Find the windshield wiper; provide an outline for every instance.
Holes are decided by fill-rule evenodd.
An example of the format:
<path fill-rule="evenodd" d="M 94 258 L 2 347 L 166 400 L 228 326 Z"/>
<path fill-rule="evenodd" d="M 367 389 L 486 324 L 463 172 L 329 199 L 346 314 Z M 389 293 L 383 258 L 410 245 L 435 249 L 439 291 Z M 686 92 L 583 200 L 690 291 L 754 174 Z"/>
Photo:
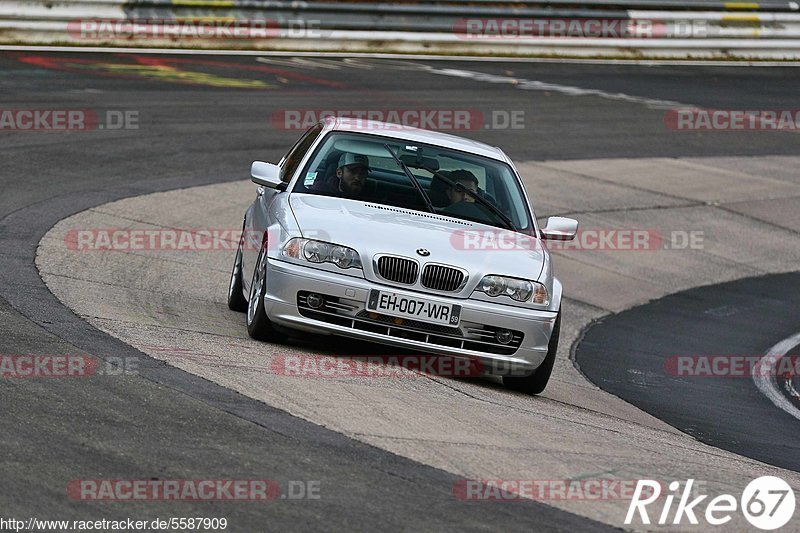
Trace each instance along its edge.
<path fill-rule="evenodd" d="M 412 182 L 416 189 L 419 193 L 425 203 L 428 210 L 432 213 L 437 213 L 434 206 L 417 179 L 407 166 L 392 150 L 388 144 L 382 145 L 387 149 L 397 163 L 399 164 L 406 175 Z"/>
<path fill-rule="evenodd" d="M 487 208 L 503 222 L 507 229 L 514 231 L 517 231 L 511 219 L 497 207 L 486 199 L 478 194 L 478 193 L 467 188 L 463 185 L 455 182 L 443 175 L 437 170 L 431 169 L 425 166 L 419 167 L 429 172 L 435 177 L 437 177 L 443 181 L 448 185 L 460 191 L 464 191 L 479 203 Z"/>

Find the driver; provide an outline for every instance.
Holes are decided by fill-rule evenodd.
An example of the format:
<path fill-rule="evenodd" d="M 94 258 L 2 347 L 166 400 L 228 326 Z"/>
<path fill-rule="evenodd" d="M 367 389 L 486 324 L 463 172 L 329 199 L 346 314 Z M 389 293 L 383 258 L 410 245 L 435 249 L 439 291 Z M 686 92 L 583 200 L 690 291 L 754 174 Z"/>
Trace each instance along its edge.
<path fill-rule="evenodd" d="M 366 182 L 370 168 L 369 167 L 369 158 L 365 155 L 346 152 L 340 156 L 335 175 L 330 180 L 320 183 L 317 187 L 315 183 L 314 190 L 325 193 L 329 193 L 339 195 L 348 198 L 361 199 L 365 196 L 366 190 Z"/>

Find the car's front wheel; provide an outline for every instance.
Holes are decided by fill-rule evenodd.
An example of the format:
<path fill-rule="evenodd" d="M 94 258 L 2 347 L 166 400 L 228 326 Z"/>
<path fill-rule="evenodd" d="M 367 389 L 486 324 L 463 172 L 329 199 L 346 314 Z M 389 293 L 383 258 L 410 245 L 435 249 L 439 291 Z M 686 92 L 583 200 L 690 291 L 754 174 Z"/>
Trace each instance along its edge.
<path fill-rule="evenodd" d="M 559 311 L 553 328 L 548 346 L 548 352 L 542 364 L 531 374 L 527 376 L 504 376 L 503 381 L 504 385 L 514 390 L 534 395 L 540 394 L 546 387 L 550 378 L 553 369 L 557 351 L 560 333 L 561 312 Z"/>
<path fill-rule="evenodd" d="M 282 340 L 285 336 L 275 330 L 267 315 L 264 305 L 264 297 L 266 290 L 267 262 L 266 250 L 263 246 L 258 256 L 250 288 L 249 297 L 247 305 L 247 326 L 248 334 L 253 338 L 259 340 L 272 342 Z"/>
<path fill-rule="evenodd" d="M 247 302 L 243 294 L 242 273 L 242 250 L 244 235 L 244 231 L 240 238 L 232 269 L 228 292 L 228 296 L 227 300 L 229 309 L 239 312 L 246 312 L 248 307 Z"/>

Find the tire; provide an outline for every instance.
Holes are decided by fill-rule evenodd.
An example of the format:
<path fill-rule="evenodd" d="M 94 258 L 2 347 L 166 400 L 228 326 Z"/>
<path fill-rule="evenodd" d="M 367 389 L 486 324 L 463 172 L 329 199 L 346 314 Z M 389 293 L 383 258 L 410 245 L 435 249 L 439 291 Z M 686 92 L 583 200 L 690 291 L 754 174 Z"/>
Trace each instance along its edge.
<path fill-rule="evenodd" d="M 266 280 L 267 260 L 265 244 L 259 253 L 250 287 L 250 291 L 247 306 L 247 327 L 248 333 L 252 338 L 263 341 L 274 342 L 284 340 L 286 336 L 275 330 L 267 315 L 264 305 L 264 299 L 266 287 Z"/>
<path fill-rule="evenodd" d="M 555 360 L 558 347 L 560 332 L 561 312 L 559 311 L 548 345 L 548 352 L 543 362 L 532 374 L 523 377 L 509 376 L 503 376 L 503 384 L 510 389 L 529 394 L 534 395 L 540 394 L 545 390 L 551 375 Z"/>
<path fill-rule="evenodd" d="M 243 232 L 238 245 L 231 274 L 227 300 L 229 309 L 239 312 L 247 312 L 247 301 L 244 296 L 243 292 L 242 275 L 242 247 L 244 236 Z"/>

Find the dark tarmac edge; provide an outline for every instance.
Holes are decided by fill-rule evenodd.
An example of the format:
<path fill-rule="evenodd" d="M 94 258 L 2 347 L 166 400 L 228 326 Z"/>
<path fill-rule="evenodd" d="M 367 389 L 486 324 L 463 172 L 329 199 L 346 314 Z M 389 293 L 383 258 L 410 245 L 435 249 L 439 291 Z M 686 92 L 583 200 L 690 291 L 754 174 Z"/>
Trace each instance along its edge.
<path fill-rule="evenodd" d="M 602 317 L 586 327 L 571 349 L 570 356 L 578 370 L 594 384 L 707 444 L 786 469 L 800 471 L 800 421 L 778 408 L 756 388 L 752 377 L 679 375 L 669 370 L 671 356 L 762 356 L 776 343 L 800 331 L 800 316 L 797 303 L 800 299 L 800 272 L 760 276 L 686 290 L 619 313 Z M 622 354 L 615 347 L 626 346 Z M 615 358 L 604 357 L 614 352 Z"/>

